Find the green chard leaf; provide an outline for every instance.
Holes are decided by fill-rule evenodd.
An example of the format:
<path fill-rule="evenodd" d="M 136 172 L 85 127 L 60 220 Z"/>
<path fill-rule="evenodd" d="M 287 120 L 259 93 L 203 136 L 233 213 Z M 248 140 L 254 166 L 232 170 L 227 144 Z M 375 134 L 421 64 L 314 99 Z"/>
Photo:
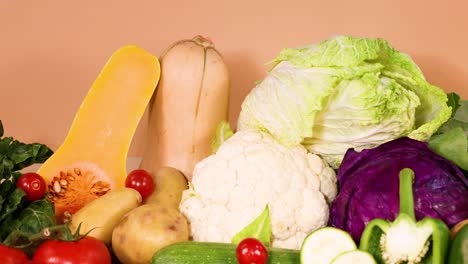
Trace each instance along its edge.
<path fill-rule="evenodd" d="M 20 209 L 23 199 L 26 195 L 26 194 L 23 190 L 19 188 L 15 188 L 12 193 L 8 196 L 0 212 L 0 223 L 9 216 L 13 214 L 16 210 Z M 1 227 L 5 226 L 4 222 L 3 224 L 2 222 Z"/>
<path fill-rule="evenodd" d="M 270 246 L 271 236 L 271 222 L 268 204 L 262 213 L 247 226 L 238 233 L 232 238 L 232 243 L 238 244 L 240 242 L 244 239 L 249 237 L 251 238 L 255 238 L 262 242 L 266 246 Z"/>
<path fill-rule="evenodd" d="M 14 236 L 18 233 L 27 234 L 34 234 L 38 233 L 45 228 L 56 225 L 56 221 L 54 215 L 54 207 L 52 203 L 46 198 L 38 200 L 30 204 L 16 215 L 8 217 L 0 229 L 0 235 L 2 236 L 2 240 L 6 241 L 10 241 L 10 237 Z"/>
<path fill-rule="evenodd" d="M 20 170 L 36 163 L 42 163 L 46 160 L 53 154 L 52 150 L 45 145 L 37 143 L 28 144 L 18 141 L 11 137 L 3 137 L 4 131 L 0 120 L 0 243 L 13 232 L 36 233 L 55 222 L 55 218 L 53 206 L 48 200 L 41 200 L 32 203 L 23 198 L 27 195 L 22 189 L 16 188 L 16 182 L 21 175 Z"/>
<path fill-rule="evenodd" d="M 38 163 L 43 163 L 46 159 L 52 155 L 52 151 L 44 145 L 36 143 L 29 144 L 25 144 L 15 140 L 11 144 L 10 152 L 8 154 L 9 158 L 15 163 L 14 170 L 20 170 L 33 164 Z"/>

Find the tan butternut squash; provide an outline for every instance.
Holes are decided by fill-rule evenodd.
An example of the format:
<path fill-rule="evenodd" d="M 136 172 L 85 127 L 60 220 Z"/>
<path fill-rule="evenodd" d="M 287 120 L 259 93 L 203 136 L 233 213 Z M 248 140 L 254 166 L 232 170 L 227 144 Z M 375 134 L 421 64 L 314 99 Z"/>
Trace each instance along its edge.
<path fill-rule="evenodd" d="M 59 221 L 65 220 L 85 205 L 100 196 L 115 188 L 120 188 L 124 186 L 126 175 L 126 159 L 133 135 L 159 80 L 160 74 L 159 60 L 155 56 L 136 46 L 125 46 L 116 51 L 110 58 L 91 87 L 76 115 L 67 136 L 63 143 L 51 157 L 39 168 L 38 173 L 44 177 L 48 183 L 50 197 L 55 206 L 56 214 Z"/>
<path fill-rule="evenodd" d="M 179 169 L 190 181 L 193 169 L 196 163 L 211 153 L 210 145 L 218 123 L 228 119 L 229 90 L 229 73 L 221 55 L 215 48 L 211 41 L 201 36 L 197 36 L 190 40 L 183 40 L 172 44 L 160 58 L 161 68 L 161 78 L 155 95 L 150 104 L 149 121 L 146 146 L 140 167 L 154 174 L 159 168 L 166 166 Z"/>

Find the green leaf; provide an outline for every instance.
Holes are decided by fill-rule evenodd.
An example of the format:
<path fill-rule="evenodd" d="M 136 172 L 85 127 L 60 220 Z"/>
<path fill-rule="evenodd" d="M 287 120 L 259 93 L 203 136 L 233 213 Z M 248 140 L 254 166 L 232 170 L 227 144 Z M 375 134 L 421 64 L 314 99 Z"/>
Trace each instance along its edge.
<path fill-rule="evenodd" d="M 6 201 L 3 206 L 2 210 L 0 212 L 0 223 L 10 215 L 21 206 L 22 201 L 26 194 L 22 189 L 18 188 L 16 188 L 8 197 Z M 6 226 L 2 222 L 1 226 Z"/>
<path fill-rule="evenodd" d="M 267 204 L 263 212 L 247 226 L 238 233 L 232 238 L 232 243 L 238 244 L 240 242 L 244 239 L 249 237 L 251 238 L 255 238 L 262 242 L 266 246 L 270 246 L 271 236 L 271 221 L 270 217 L 269 208 Z"/>
<path fill-rule="evenodd" d="M 440 128 L 437 132 L 428 142 L 428 146 L 435 152 L 441 156 L 455 163 L 459 167 L 467 172 L 468 170 L 468 105 L 468 101 L 464 100 L 462 101 L 458 101 L 458 106 L 452 118 Z M 457 95 L 449 95 L 449 100 L 452 100 L 452 107 L 457 104 Z"/>
<path fill-rule="evenodd" d="M 446 132 L 432 137 L 428 144 L 431 149 L 438 154 L 442 156 L 455 163 L 459 167 L 468 172 L 468 141 L 464 131 L 461 127 L 456 127 Z"/>
<path fill-rule="evenodd" d="M 220 146 L 229 138 L 234 134 L 233 130 L 231 129 L 230 125 L 227 121 L 223 121 L 219 123 L 217 127 L 215 136 L 211 144 L 212 153 L 215 153 L 219 147 Z"/>
<path fill-rule="evenodd" d="M 0 242 L 13 232 L 33 233 L 38 232 L 43 228 L 55 223 L 55 219 L 53 205 L 47 200 L 42 200 L 31 203 L 23 199 L 26 195 L 24 191 L 15 186 L 17 180 L 21 175 L 20 170 L 33 164 L 38 163 L 43 163 L 53 154 L 52 150 L 45 145 L 37 143 L 28 144 L 18 141 L 11 137 L 0 138 Z M 3 127 L 0 120 L 0 137 L 3 136 Z"/>
<path fill-rule="evenodd" d="M 447 94 L 448 102 L 447 100 L 447 105 L 452 108 L 452 117 L 454 116 L 457 110 L 460 105 L 460 96 L 457 94 L 453 92 Z"/>
<path fill-rule="evenodd" d="M 15 162 L 14 170 L 20 170 L 33 164 L 38 163 L 42 163 L 46 161 L 53 153 L 51 149 L 44 145 L 36 143 L 30 144 L 24 144 L 17 141 L 12 142 L 16 146 L 12 150 L 9 156 L 10 159 Z"/>
<path fill-rule="evenodd" d="M 0 195 L 4 197 L 6 200 L 10 195 L 10 194 L 15 188 L 16 179 L 20 176 L 20 173 L 16 172 L 12 173 L 9 176 L 2 179 L 2 183 L 0 183 Z M 0 208 L 1 209 L 1 205 Z"/>
<path fill-rule="evenodd" d="M 38 200 L 30 204 L 15 217 L 9 217 L 5 222 L 0 229 L 0 234 L 3 234 L 3 239 L 8 240 L 8 235 L 12 234 L 15 232 L 27 233 L 32 234 L 38 233 L 45 228 L 56 225 L 56 221 L 54 215 L 54 207 L 52 203 L 46 198 Z"/>

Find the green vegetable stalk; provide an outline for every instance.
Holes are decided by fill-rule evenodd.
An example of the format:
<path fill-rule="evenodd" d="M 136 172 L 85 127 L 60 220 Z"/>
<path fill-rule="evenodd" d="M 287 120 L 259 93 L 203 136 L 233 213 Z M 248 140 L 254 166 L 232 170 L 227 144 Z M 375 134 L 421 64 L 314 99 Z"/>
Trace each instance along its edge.
<path fill-rule="evenodd" d="M 412 185 L 414 178 L 414 173 L 411 169 L 405 168 L 400 173 L 399 193 L 400 199 L 400 212 L 393 223 L 383 219 L 375 219 L 368 223 L 361 238 L 360 245 L 360 249 L 370 252 L 379 263 L 407 263 L 412 264 L 425 263 L 440 264 L 445 263 L 446 256 L 448 251 L 449 237 L 449 230 L 445 223 L 438 219 L 427 217 L 418 222 L 415 219 Z"/>

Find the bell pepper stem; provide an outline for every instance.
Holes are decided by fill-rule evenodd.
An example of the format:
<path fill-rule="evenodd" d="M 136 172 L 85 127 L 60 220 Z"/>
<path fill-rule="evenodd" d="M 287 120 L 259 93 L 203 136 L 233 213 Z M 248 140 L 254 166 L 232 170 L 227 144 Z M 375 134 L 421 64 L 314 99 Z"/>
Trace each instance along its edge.
<path fill-rule="evenodd" d="M 412 187 L 415 175 L 412 169 L 406 168 L 401 170 L 399 176 L 399 192 L 400 214 L 405 214 L 411 218 L 416 221 L 414 210 L 414 206 L 413 189 Z"/>

